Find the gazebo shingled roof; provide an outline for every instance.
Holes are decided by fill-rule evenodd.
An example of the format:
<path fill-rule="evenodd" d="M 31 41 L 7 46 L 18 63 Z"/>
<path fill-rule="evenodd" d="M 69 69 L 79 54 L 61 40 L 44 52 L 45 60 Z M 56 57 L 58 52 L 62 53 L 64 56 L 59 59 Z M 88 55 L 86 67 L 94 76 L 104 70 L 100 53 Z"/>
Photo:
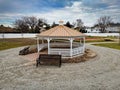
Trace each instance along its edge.
<path fill-rule="evenodd" d="M 63 25 L 58 25 L 60 26 L 57 26 L 46 31 L 42 32 L 36 36 L 40 37 L 38 36 L 43 37 L 72 37 L 81 36 L 85 36 L 83 33 L 79 32 L 76 30 L 74 30 Z"/>

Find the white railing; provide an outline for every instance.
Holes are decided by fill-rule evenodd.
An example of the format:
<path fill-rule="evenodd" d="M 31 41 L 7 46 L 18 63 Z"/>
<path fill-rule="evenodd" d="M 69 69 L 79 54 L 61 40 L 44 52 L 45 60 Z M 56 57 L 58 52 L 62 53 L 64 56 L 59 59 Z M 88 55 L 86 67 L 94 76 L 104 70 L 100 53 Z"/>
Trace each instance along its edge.
<path fill-rule="evenodd" d="M 77 48 L 73 48 L 72 53 L 73 56 L 79 54 L 84 53 L 84 49 L 83 46 L 81 46 Z"/>
<path fill-rule="evenodd" d="M 0 33 L 0 38 L 31 38 L 36 37 L 37 34 L 35 33 Z"/>
<path fill-rule="evenodd" d="M 119 33 L 84 33 L 85 35 L 92 36 L 99 36 L 103 37 L 112 36 L 119 36 Z"/>
<path fill-rule="evenodd" d="M 50 48 L 50 53 L 53 54 L 59 54 L 63 56 L 63 57 L 66 56 L 70 56 L 70 49 L 66 49 L 56 48 Z"/>
<path fill-rule="evenodd" d="M 70 49 L 66 49 L 56 48 L 50 48 L 50 53 L 53 54 L 59 54 L 63 56 L 64 57 L 70 57 Z M 84 49 L 83 46 L 81 46 L 77 48 L 73 48 L 72 50 L 72 54 L 73 56 L 76 55 L 84 53 Z"/>

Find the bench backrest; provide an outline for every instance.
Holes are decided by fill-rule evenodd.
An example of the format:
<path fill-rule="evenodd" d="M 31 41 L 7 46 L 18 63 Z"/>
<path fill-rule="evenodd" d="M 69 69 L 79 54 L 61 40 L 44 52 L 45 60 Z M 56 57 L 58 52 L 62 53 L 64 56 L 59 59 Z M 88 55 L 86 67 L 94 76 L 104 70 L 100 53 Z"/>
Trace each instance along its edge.
<path fill-rule="evenodd" d="M 57 55 L 49 54 L 40 54 L 38 59 L 35 61 L 37 62 L 36 65 L 37 67 L 39 63 L 40 65 L 41 61 L 44 65 L 45 64 L 49 63 L 50 65 L 54 64 L 59 66 L 60 68 L 61 66 L 61 55 Z"/>
<path fill-rule="evenodd" d="M 49 54 L 40 54 L 39 57 L 39 59 L 59 59 L 60 60 L 61 59 L 61 55 L 57 55 Z"/>

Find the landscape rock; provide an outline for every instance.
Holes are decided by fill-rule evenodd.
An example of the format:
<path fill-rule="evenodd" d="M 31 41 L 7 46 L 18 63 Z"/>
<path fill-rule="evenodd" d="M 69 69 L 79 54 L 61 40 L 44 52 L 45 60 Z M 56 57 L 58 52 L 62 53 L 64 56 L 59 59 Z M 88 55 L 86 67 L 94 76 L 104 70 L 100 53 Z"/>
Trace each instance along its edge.
<path fill-rule="evenodd" d="M 19 51 L 19 55 L 27 55 L 28 54 L 37 52 L 37 46 L 35 45 L 30 45 L 32 46 L 28 46 Z"/>
<path fill-rule="evenodd" d="M 19 55 L 25 55 L 29 53 L 29 47 L 25 47 L 25 48 L 19 51 Z"/>

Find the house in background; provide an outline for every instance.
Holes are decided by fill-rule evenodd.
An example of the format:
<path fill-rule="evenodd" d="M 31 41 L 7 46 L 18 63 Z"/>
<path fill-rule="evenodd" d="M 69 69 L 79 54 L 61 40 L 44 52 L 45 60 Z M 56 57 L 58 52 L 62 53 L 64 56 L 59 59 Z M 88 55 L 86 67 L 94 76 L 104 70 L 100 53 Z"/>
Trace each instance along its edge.
<path fill-rule="evenodd" d="M 87 27 L 84 29 L 88 32 L 86 33 L 91 33 L 91 27 Z"/>
<path fill-rule="evenodd" d="M 120 23 L 111 23 L 106 29 L 106 33 L 118 33 L 120 29 Z M 101 33 L 100 28 L 98 25 L 96 25 L 92 27 L 86 27 L 87 33 Z"/>
<path fill-rule="evenodd" d="M 93 27 L 86 27 L 87 33 L 100 33 L 101 32 L 99 27 L 97 26 Z"/>
<path fill-rule="evenodd" d="M 117 24 L 110 24 L 110 25 L 106 30 L 110 33 L 118 33 L 120 28 L 120 23 L 115 23 Z"/>

